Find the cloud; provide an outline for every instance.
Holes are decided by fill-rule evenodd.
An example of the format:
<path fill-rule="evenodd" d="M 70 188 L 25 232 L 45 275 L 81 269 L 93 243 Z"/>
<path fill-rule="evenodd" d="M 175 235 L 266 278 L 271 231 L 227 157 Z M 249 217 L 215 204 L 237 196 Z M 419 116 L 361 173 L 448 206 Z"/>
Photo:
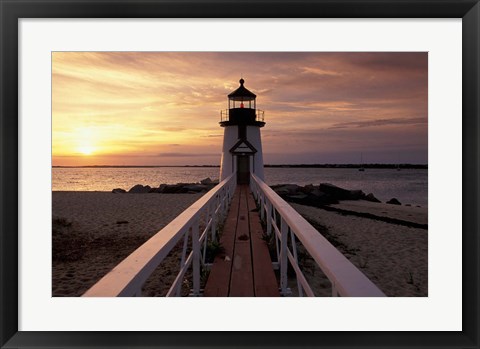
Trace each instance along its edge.
<path fill-rule="evenodd" d="M 302 74 L 312 74 L 322 76 L 339 76 L 343 75 L 342 72 L 331 70 L 327 70 L 315 67 L 303 67 L 302 70 Z"/>
<path fill-rule="evenodd" d="M 208 138 L 212 138 L 223 137 L 223 134 L 211 134 L 202 136 L 200 137 Z"/>
<path fill-rule="evenodd" d="M 238 87 L 238 79 L 243 74 L 245 86 L 258 95 L 256 108 L 264 110 L 267 124 L 262 130 L 265 150 L 283 155 L 288 148 L 284 143 L 294 142 L 299 151 L 310 154 L 311 147 L 333 149 L 332 144 L 349 152 L 354 147 L 376 147 L 396 143 L 399 150 L 427 139 L 428 91 L 428 53 L 414 52 L 178 52 L 54 52 L 52 56 L 52 130 L 54 155 L 75 154 L 78 142 L 76 130 L 88 127 L 96 129 L 97 139 L 91 139 L 112 156 L 116 153 L 155 154 L 174 144 L 182 144 L 184 152 L 167 152 L 169 162 L 176 156 L 184 162 L 202 160 L 196 149 L 210 157 L 224 134 L 218 125 L 220 110 L 227 108 L 227 94 Z"/>
<path fill-rule="evenodd" d="M 217 156 L 220 154 L 216 153 L 191 153 L 171 152 L 163 152 L 155 155 L 155 156 L 160 157 L 170 157 L 175 158 L 182 157 L 180 158 L 191 157 L 198 157 L 213 156 Z"/>
<path fill-rule="evenodd" d="M 428 119 L 424 118 L 412 118 L 404 119 L 398 118 L 396 119 L 379 119 L 363 121 L 357 121 L 340 123 L 334 124 L 331 128 L 349 128 L 351 127 L 356 128 L 371 127 L 391 125 L 405 125 L 426 124 Z"/>

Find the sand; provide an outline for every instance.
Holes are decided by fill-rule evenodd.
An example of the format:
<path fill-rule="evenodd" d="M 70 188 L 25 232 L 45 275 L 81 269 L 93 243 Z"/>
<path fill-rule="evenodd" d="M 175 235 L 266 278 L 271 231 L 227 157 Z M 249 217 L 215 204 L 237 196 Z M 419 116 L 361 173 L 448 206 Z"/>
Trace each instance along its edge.
<path fill-rule="evenodd" d="M 363 213 L 367 213 L 382 217 L 387 217 L 420 224 L 428 224 L 428 211 L 426 207 L 409 206 L 401 205 L 395 205 L 382 203 L 378 203 L 361 200 L 346 200 L 339 203 L 331 205 L 331 207 L 338 208 L 344 210 L 353 211 Z"/>
<path fill-rule="evenodd" d="M 97 281 L 149 238 L 164 227 L 186 208 L 200 198 L 202 194 L 116 194 L 105 192 L 53 192 L 53 261 L 52 296 L 80 296 Z M 389 223 L 374 219 L 348 215 L 293 203 L 295 209 L 308 220 L 388 296 L 428 296 L 428 230 Z M 360 201 L 343 201 L 334 207 L 349 211 L 362 212 L 424 224 L 428 221 L 427 208 L 398 206 Z M 175 248 L 152 275 L 143 288 L 143 296 L 164 296 L 179 269 L 179 248 Z M 330 284 L 313 261 L 306 257 L 302 262 L 308 279 L 319 296 L 330 296 Z M 293 276 L 289 282 L 295 295 L 295 281 Z M 183 285 L 187 293 L 190 285 Z"/>
<path fill-rule="evenodd" d="M 106 192 L 52 192 L 53 239 L 52 296 L 80 296 L 97 281 L 144 242 L 164 227 L 179 214 L 202 196 L 202 194 L 117 194 Z M 178 256 L 174 252 L 146 283 L 144 289 L 144 295 L 151 296 L 163 295 L 167 289 L 167 285 L 173 281 L 173 271 L 178 270 Z"/>
<path fill-rule="evenodd" d="M 346 215 L 317 208 L 295 204 L 291 205 L 320 231 L 358 268 L 388 296 L 428 296 L 428 231 L 424 229 L 414 228 L 356 216 Z M 427 222 L 427 208 L 397 206 L 360 201 L 352 202 L 345 201 L 337 205 L 350 210 L 365 211 L 400 219 L 410 219 L 416 222 Z M 330 283 L 323 278 L 320 271 L 310 263 L 309 280 L 314 283 L 314 288 L 322 295 L 330 295 Z"/>

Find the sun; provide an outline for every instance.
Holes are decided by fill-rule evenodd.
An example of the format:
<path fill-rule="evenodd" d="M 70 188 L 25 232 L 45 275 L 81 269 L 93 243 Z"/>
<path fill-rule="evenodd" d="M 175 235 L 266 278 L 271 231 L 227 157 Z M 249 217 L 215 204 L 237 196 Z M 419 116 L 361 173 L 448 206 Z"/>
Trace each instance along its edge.
<path fill-rule="evenodd" d="M 87 156 L 92 154 L 93 153 L 95 149 L 91 146 L 84 145 L 86 146 L 80 146 L 78 149 L 78 151 L 82 154 Z"/>

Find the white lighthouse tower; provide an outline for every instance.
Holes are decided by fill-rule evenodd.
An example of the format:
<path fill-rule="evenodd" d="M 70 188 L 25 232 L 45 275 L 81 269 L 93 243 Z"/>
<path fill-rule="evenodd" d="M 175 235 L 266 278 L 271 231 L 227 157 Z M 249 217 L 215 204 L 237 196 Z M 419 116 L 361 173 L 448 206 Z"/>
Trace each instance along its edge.
<path fill-rule="evenodd" d="M 221 119 L 220 124 L 224 129 L 224 134 L 220 174 L 220 181 L 226 178 L 236 171 L 238 184 L 248 184 L 250 179 L 250 173 L 254 173 L 260 179 L 264 180 L 264 168 L 260 128 L 265 125 L 264 118 L 264 112 L 256 109 L 256 95 L 244 87 L 244 80 L 240 79 L 240 87 L 228 95 L 228 109 L 221 112 Z"/>

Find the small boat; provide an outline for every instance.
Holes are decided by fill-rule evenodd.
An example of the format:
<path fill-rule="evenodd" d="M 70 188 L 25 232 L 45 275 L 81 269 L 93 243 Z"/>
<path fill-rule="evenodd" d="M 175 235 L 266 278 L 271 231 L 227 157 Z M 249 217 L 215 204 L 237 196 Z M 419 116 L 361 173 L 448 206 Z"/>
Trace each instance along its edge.
<path fill-rule="evenodd" d="M 363 153 L 361 153 L 361 164 L 359 169 L 358 167 L 358 171 L 364 172 L 365 170 L 363 166 Z"/>

